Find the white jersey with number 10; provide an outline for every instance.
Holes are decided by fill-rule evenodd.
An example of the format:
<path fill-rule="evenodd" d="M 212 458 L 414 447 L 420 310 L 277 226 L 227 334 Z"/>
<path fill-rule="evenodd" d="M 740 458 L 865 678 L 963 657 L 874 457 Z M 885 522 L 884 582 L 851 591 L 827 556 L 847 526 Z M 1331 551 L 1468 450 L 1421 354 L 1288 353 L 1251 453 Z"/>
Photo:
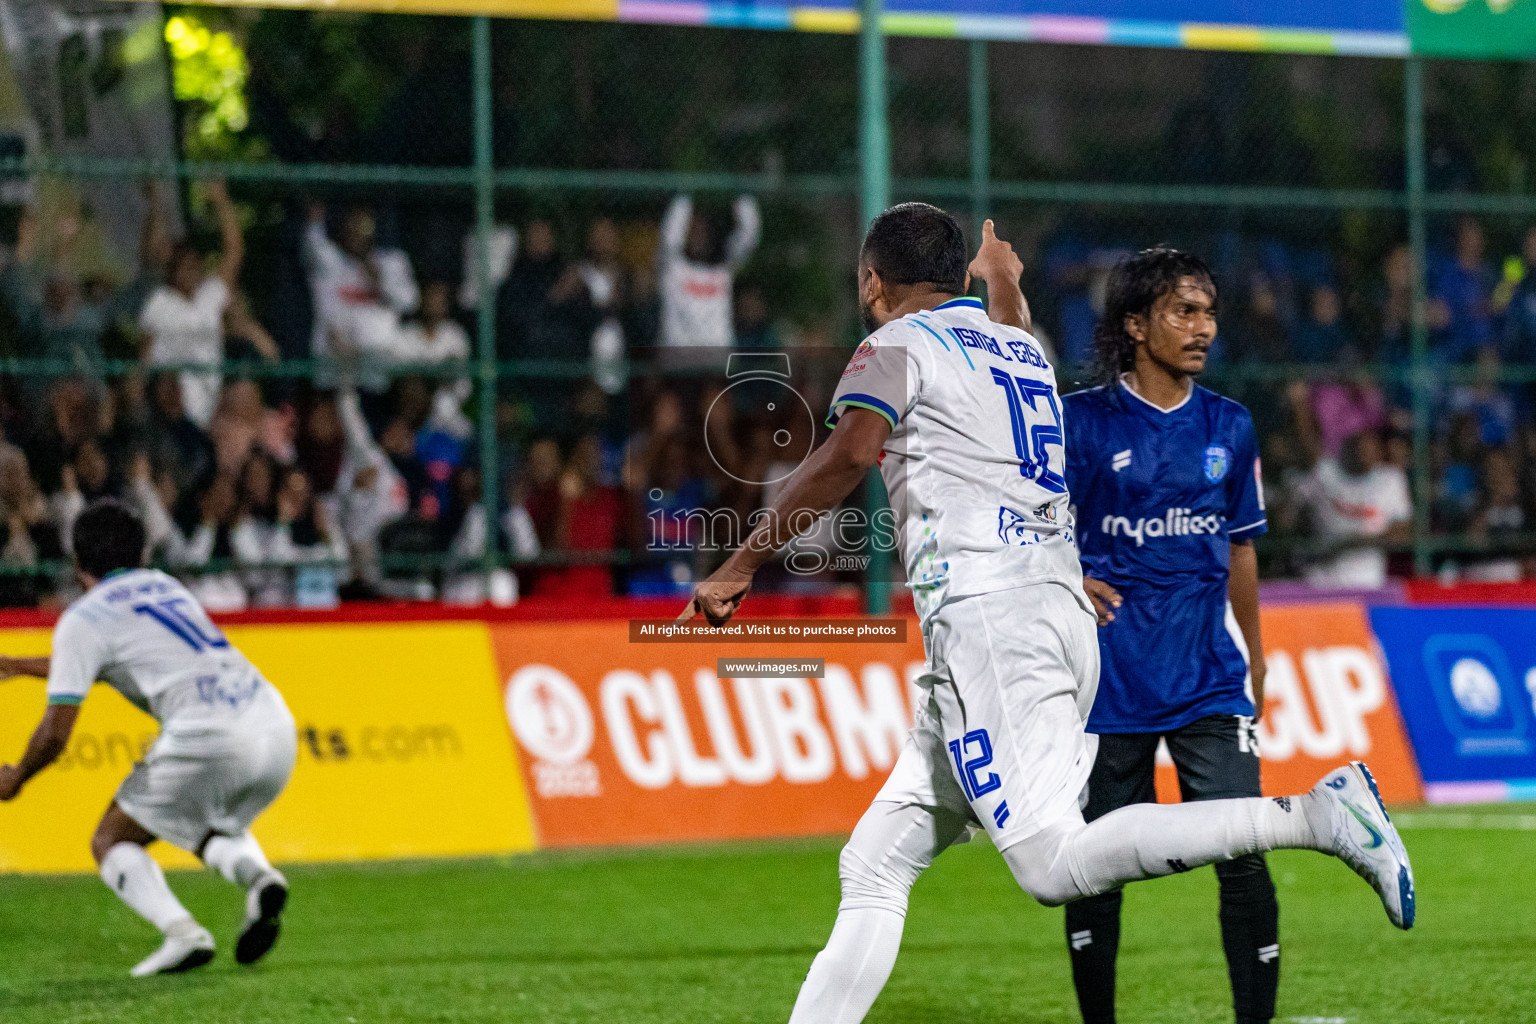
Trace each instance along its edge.
<path fill-rule="evenodd" d="M 138 569 L 109 575 L 70 606 L 56 625 L 48 686 L 50 703 L 81 703 L 97 679 L 108 684 L 167 729 L 232 729 L 270 685 L 251 663 L 223 635 L 180 581 L 154 569 Z"/>

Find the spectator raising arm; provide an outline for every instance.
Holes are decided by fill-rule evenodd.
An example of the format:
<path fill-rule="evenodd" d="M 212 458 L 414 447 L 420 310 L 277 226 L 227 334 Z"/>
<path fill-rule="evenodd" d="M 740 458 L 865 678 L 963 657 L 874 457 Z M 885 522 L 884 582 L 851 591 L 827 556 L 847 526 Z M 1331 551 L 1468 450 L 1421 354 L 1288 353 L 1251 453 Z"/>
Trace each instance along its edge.
<path fill-rule="evenodd" d="M 397 345 L 401 316 L 417 307 L 420 297 L 408 257 L 401 250 L 379 248 L 376 243 L 376 222 L 372 212 L 360 206 L 347 210 L 334 237 L 326 232 L 324 207 L 312 205 L 304 243 L 315 313 L 311 345 L 315 356 L 335 354 L 360 359 L 358 385 L 370 397 L 382 396 L 391 386 L 386 366 Z M 335 387 L 333 375 L 323 372 L 318 379 L 325 388 Z"/>
<path fill-rule="evenodd" d="M 662 223 L 659 257 L 659 287 L 662 313 L 661 344 L 671 347 L 722 348 L 734 345 L 733 302 L 733 276 L 754 250 L 760 233 L 760 215 L 755 201 L 744 195 L 735 204 L 735 228 L 723 247 L 723 258 L 714 242 L 709 221 L 696 215 L 690 196 L 675 197 Z"/>
<path fill-rule="evenodd" d="M 420 300 L 419 290 L 409 258 L 405 252 L 397 249 L 378 250 L 374 255 L 380 290 L 384 303 L 395 312 L 402 315 L 410 313 L 418 307 Z"/>
<path fill-rule="evenodd" d="M 324 277 L 335 276 L 343 271 L 347 263 L 347 257 L 328 235 L 325 222 L 326 212 L 323 203 L 310 203 L 302 243 L 302 258 L 312 274 Z"/>
<path fill-rule="evenodd" d="M 222 250 L 220 258 L 218 273 L 230 295 L 237 294 L 239 287 L 239 280 L 245 253 L 243 234 L 235 207 L 230 198 L 226 182 L 221 177 L 206 182 L 206 192 L 215 212 L 220 230 Z"/>
<path fill-rule="evenodd" d="M 345 453 L 338 479 L 339 532 L 356 555 L 361 576 L 376 575 L 377 549 L 381 530 L 409 512 L 409 488 L 386 452 L 375 442 L 366 424 L 355 388 L 347 384 L 338 394 L 337 405 L 345 442 Z"/>
<path fill-rule="evenodd" d="M 734 203 L 735 227 L 726 242 L 725 257 L 727 269 L 734 274 L 747 262 L 759 242 L 761 233 L 761 216 L 757 202 L 752 196 L 742 195 Z"/>
<path fill-rule="evenodd" d="M 693 213 L 693 202 L 691 196 L 677 195 L 669 206 L 661 224 L 660 233 L 660 242 L 661 252 L 664 260 L 682 260 Z"/>
<path fill-rule="evenodd" d="M 141 452 L 135 455 L 130 465 L 127 497 L 136 508 L 144 522 L 146 531 L 146 546 L 152 559 L 162 551 L 171 564 L 178 564 L 170 549 L 184 547 L 185 541 L 154 486 L 150 461 L 147 455 Z"/>
<path fill-rule="evenodd" d="M 231 300 L 224 317 L 225 328 L 228 334 L 245 340 L 267 361 L 274 363 L 281 361 L 280 350 L 276 342 L 261 324 L 251 315 L 249 307 L 242 296 L 234 295 Z"/>
<path fill-rule="evenodd" d="M 356 388 L 346 383 L 338 394 L 337 405 L 345 443 L 345 457 L 339 488 L 344 491 L 357 486 L 353 477 L 362 471 L 371 470 L 377 474 L 378 484 L 372 490 L 379 498 L 384 520 L 404 514 L 409 508 L 406 485 L 387 454 L 374 440 L 361 410 Z"/>
<path fill-rule="evenodd" d="M 160 182 L 154 179 L 145 180 L 143 188 L 143 198 L 146 210 L 140 237 L 140 248 L 141 274 L 153 281 L 166 273 L 170 262 L 173 246 L 164 211 L 164 197 Z"/>

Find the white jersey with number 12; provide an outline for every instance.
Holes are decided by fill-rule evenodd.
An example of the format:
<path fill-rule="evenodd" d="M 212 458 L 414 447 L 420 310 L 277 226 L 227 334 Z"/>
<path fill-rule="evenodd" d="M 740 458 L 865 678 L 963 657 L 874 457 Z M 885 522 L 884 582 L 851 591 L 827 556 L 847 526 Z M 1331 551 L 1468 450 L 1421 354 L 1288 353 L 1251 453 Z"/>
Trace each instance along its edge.
<path fill-rule="evenodd" d="M 848 407 L 866 408 L 886 418 L 893 428 L 879 463 L 896 516 L 896 531 L 918 615 L 926 621 L 944 602 L 1039 582 L 1062 582 L 1082 601 L 1081 576 L 1064 475 L 1064 425 L 1054 372 L 1039 343 L 1026 332 L 989 321 L 979 299 L 962 297 L 889 323 L 859 345 L 836 390 L 828 423 L 833 426 Z"/>

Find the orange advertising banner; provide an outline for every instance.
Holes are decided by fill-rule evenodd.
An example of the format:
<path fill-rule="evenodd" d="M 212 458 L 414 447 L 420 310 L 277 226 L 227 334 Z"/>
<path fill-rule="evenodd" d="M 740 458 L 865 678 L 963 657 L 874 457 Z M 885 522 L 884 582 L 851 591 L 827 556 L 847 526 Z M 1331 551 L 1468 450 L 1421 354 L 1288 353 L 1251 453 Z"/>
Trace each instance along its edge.
<path fill-rule="evenodd" d="M 836 833 L 850 830 L 893 766 L 912 719 L 908 685 L 924 663 L 920 634 L 912 627 L 904 643 L 838 643 L 810 652 L 825 663 L 822 677 L 718 678 L 718 659 L 762 657 L 764 647 L 748 643 L 694 644 L 630 643 L 628 622 L 493 625 L 507 714 L 518 748 L 542 847 Z"/>
<path fill-rule="evenodd" d="M 851 829 L 893 765 L 911 718 L 910 683 L 924 662 L 919 630 L 910 628 L 906 643 L 836 644 L 812 651 L 793 649 L 824 661 L 824 674 L 773 678 L 720 678 L 719 669 L 733 659 L 761 659 L 762 644 L 631 643 L 626 621 L 492 625 L 507 720 L 514 735 L 542 847 L 840 833 Z M 1257 729 L 1267 794 L 1301 793 L 1341 762 L 1358 757 L 1370 763 L 1388 802 L 1422 800 L 1422 786 L 1382 661 L 1361 605 L 1342 603 L 1269 607 L 1262 613 L 1269 668 L 1267 714 Z M 1171 762 L 1159 766 L 1159 797 L 1178 800 Z"/>
<path fill-rule="evenodd" d="M 1342 603 L 1268 607 L 1261 614 L 1267 669 L 1265 714 L 1255 730 L 1263 762 L 1263 784 L 1266 795 L 1282 795 L 1306 791 L 1325 773 L 1346 760 L 1363 760 L 1370 766 L 1385 800 L 1396 804 L 1423 800 L 1421 780 L 1391 687 L 1388 672 L 1362 604 Z M 1159 751 L 1158 796 L 1164 803 L 1178 800 L 1175 770 L 1164 749 Z"/>

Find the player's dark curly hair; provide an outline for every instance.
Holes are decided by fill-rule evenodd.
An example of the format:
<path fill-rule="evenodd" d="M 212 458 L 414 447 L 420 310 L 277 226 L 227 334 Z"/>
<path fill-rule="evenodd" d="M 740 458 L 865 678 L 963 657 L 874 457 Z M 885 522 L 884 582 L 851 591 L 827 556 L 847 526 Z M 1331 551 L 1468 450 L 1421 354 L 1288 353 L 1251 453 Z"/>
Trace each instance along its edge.
<path fill-rule="evenodd" d="M 955 218 L 945 211 L 926 203 L 910 202 L 890 207 L 873 220 L 863 243 L 860 259 L 886 282 L 898 285 L 931 284 L 938 291 L 954 295 L 964 294 L 969 260 L 963 232 Z"/>
<path fill-rule="evenodd" d="M 1194 277 L 1208 287 L 1214 303 L 1218 295 L 1214 277 L 1206 263 L 1198 256 L 1165 246 L 1159 246 L 1144 250 L 1122 261 L 1113 268 L 1107 282 L 1104 313 L 1095 331 L 1095 376 L 1103 383 L 1115 384 L 1121 374 L 1134 368 L 1136 341 L 1126 331 L 1124 326 L 1127 316 L 1148 315 L 1158 299 L 1172 292 L 1184 277 Z"/>
<path fill-rule="evenodd" d="M 143 564 L 146 544 L 146 530 L 139 516 L 120 500 L 104 498 L 91 503 L 75 521 L 72 532 L 72 545 L 77 564 L 87 574 L 99 580 L 119 569 L 137 568 Z"/>

